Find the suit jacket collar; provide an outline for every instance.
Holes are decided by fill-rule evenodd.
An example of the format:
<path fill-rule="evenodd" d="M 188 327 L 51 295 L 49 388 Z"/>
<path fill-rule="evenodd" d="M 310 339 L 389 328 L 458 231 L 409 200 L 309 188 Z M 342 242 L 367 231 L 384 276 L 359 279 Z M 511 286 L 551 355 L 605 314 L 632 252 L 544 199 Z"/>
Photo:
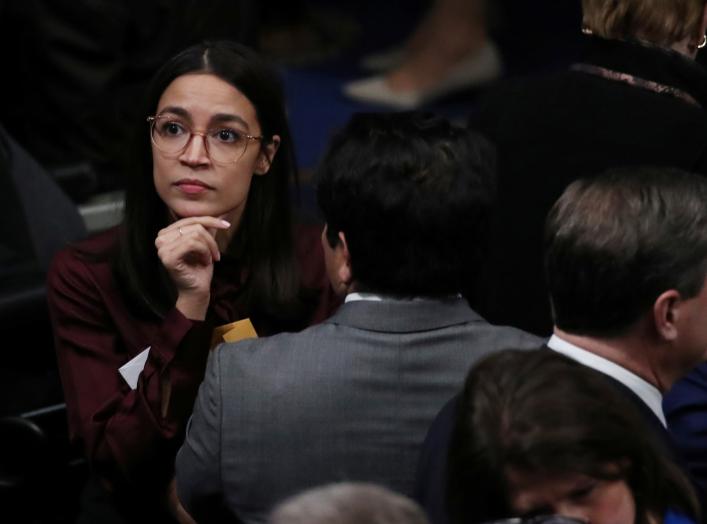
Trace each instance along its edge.
<path fill-rule="evenodd" d="M 446 300 L 386 300 L 381 302 L 363 301 L 356 301 L 343 304 L 332 317 L 324 322 L 345 325 L 356 328 L 373 331 L 396 333 L 409 333 L 442 328 L 450 326 L 472 322 L 485 322 L 485 320 L 472 310 L 465 299 L 454 299 Z"/>
<path fill-rule="evenodd" d="M 651 428 L 653 436 L 657 439 L 659 444 L 665 451 L 666 455 L 682 467 L 683 463 L 681 462 L 674 443 L 668 431 L 662 422 L 649 406 L 630 388 L 615 378 L 602 372 L 588 366 L 584 366 L 593 371 L 606 380 L 606 382 L 617 390 L 629 401 L 635 406 L 646 424 Z M 549 351 L 555 351 L 546 345 L 542 349 Z M 579 365 L 585 365 L 575 360 Z M 686 472 L 687 470 L 683 467 Z"/>
<path fill-rule="evenodd" d="M 678 450 L 672 436 L 660 420 L 638 395 L 625 385 L 613 378 L 607 375 L 603 375 L 609 383 L 619 391 L 636 406 L 646 424 L 651 428 L 653 436 L 669 458 L 679 466 L 689 478 L 689 471 Z"/>
<path fill-rule="evenodd" d="M 662 395 L 656 386 L 650 383 L 632 371 L 614 362 L 574 344 L 556 335 L 552 335 L 547 343 L 548 347 L 606 375 L 621 383 L 633 392 L 652 411 L 663 426 L 667 426 L 662 406 Z"/>

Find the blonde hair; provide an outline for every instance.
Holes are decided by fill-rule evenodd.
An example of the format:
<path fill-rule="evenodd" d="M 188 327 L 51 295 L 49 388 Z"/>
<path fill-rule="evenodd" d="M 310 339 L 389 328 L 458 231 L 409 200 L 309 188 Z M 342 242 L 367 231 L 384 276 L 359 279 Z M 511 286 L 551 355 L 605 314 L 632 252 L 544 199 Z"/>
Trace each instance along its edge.
<path fill-rule="evenodd" d="M 706 0 L 582 0 L 584 27 L 597 36 L 610 39 L 639 39 L 658 45 L 668 47 L 687 38 L 700 41 L 701 37 L 698 33 Z"/>

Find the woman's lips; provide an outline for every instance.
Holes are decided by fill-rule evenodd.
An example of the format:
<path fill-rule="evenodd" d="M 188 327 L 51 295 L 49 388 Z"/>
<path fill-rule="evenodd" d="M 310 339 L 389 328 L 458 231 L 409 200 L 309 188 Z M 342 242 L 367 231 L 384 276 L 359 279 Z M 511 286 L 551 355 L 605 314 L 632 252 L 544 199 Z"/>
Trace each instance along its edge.
<path fill-rule="evenodd" d="M 179 190 L 187 194 L 192 195 L 199 194 L 211 189 L 213 189 L 212 187 L 199 180 L 191 179 L 182 179 L 175 183 L 175 184 Z"/>

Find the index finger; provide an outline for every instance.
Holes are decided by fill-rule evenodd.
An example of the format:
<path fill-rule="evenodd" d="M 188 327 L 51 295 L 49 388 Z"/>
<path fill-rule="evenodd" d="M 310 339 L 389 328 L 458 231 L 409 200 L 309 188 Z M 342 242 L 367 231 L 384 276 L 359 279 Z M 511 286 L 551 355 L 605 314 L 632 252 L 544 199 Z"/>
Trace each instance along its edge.
<path fill-rule="evenodd" d="M 198 217 L 189 217 L 178 220 L 174 222 L 162 230 L 164 232 L 169 232 L 177 230 L 181 227 L 184 227 L 190 225 L 200 225 L 208 230 L 224 230 L 229 228 L 232 224 L 221 218 L 206 216 L 202 216 Z"/>

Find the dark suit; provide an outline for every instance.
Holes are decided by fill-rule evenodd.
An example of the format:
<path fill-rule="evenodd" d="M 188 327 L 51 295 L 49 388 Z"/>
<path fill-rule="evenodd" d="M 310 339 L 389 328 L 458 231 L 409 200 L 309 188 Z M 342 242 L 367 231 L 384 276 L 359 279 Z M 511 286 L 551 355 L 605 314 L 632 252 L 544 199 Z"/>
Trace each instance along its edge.
<path fill-rule="evenodd" d="M 670 431 L 680 450 L 693 479 L 699 484 L 703 494 L 707 494 L 707 363 L 703 363 L 677 383 L 673 387 L 664 398 L 664 408 Z M 704 511 L 707 511 L 707 498 L 703 502 Z"/>
<path fill-rule="evenodd" d="M 472 311 L 463 299 L 447 301 L 359 301 L 344 304 L 329 320 L 301 332 L 222 346 L 211 356 L 205 380 L 201 387 L 184 444 L 177 457 L 177 486 L 180 499 L 199 521 L 219 498 L 241 521 L 260 522 L 276 502 L 299 491 L 325 483 L 344 480 L 375 482 L 411 495 L 419 447 L 435 414 L 459 389 L 470 366 L 482 356 L 501 349 L 538 347 L 540 340 L 517 329 L 491 326 Z"/>

